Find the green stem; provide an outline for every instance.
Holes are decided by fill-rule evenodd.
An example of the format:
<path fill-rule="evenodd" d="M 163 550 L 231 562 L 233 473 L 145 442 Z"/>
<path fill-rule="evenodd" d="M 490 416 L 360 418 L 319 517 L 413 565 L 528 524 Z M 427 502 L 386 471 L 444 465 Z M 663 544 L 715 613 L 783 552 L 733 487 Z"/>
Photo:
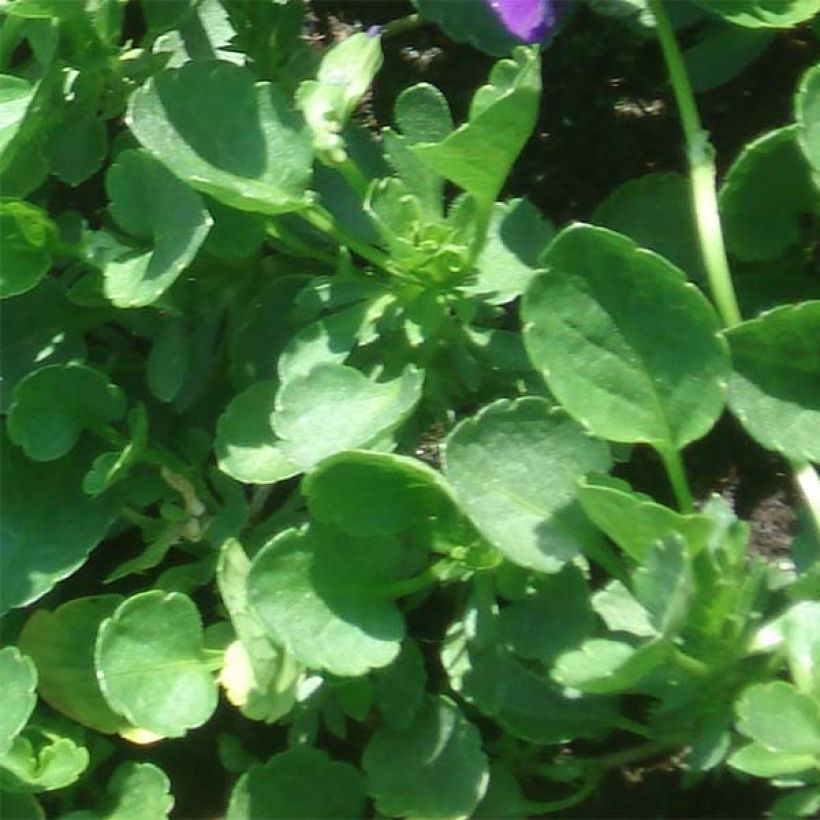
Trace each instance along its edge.
<path fill-rule="evenodd" d="M 712 675 L 712 669 L 706 664 L 694 658 L 678 649 L 674 649 L 673 653 L 673 657 L 676 664 L 687 672 L 696 677 L 704 678 Z"/>
<path fill-rule="evenodd" d="M 680 451 L 674 448 L 658 448 L 658 452 L 661 457 L 672 487 L 679 509 L 684 513 L 694 513 L 694 500 L 688 482 L 683 461 Z"/>
<path fill-rule="evenodd" d="M 528 815 L 531 816 L 537 815 L 541 816 L 564 811 L 582 802 L 593 793 L 599 784 L 600 780 L 600 776 L 596 773 L 590 775 L 580 787 L 574 792 L 562 799 L 552 801 L 538 802 L 529 801 L 527 805 Z"/>
<path fill-rule="evenodd" d="M 646 743 L 604 756 L 590 759 L 586 762 L 594 765 L 601 770 L 607 770 L 619 768 L 654 757 L 661 753 L 669 751 L 680 745 L 669 741 L 651 741 Z"/>
<path fill-rule="evenodd" d="M 392 599 L 413 594 L 434 585 L 438 582 L 442 569 L 452 563 L 450 559 L 443 559 L 427 567 L 424 571 L 414 576 L 378 587 L 379 598 L 384 597 Z"/>
<path fill-rule="evenodd" d="M 649 0 L 649 5 L 655 19 L 657 32 L 679 112 L 686 145 L 693 204 L 701 254 L 708 278 L 712 297 L 725 326 L 730 327 L 742 321 L 731 277 L 719 215 L 716 185 L 716 170 L 714 162 L 714 152 L 701 123 L 693 91 L 681 52 L 662 0 Z"/>
<path fill-rule="evenodd" d="M 364 200 L 370 187 L 370 181 L 364 174 L 356 163 L 348 157 L 340 164 L 334 166 L 343 177 L 349 186 Z"/>
<path fill-rule="evenodd" d="M 396 36 L 419 27 L 426 23 L 419 13 L 413 13 L 389 22 L 382 27 L 381 36 L 384 39 Z"/>
<path fill-rule="evenodd" d="M 820 477 L 814 467 L 808 462 L 791 461 L 791 466 L 794 473 L 794 477 L 802 496 L 814 530 L 815 537 L 820 541 Z"/>
<path fill-rule="evenodd" d="M 266 227 L 266 233 L 269 237 L 283 246 L 285 252 L 308 258 L 314 259 L 332 268 L 336 268 L 337 260 L 335 256 L 313 247 L 304 242 L 292 232 L 280 223 L 269 223 Z"/>

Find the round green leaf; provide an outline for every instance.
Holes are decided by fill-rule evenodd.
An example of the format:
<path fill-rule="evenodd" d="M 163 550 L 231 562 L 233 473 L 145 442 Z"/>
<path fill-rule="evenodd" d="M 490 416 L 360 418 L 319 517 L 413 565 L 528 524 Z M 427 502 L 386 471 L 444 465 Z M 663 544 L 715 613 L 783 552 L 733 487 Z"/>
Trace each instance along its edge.
<path fill-rule="evenodd" d="M 812 182 L 809 165 L 798 145 L 798 126 L 789 126 L 771 132 L 748 144 L 727 173 L 720 192 L 720 208 L 728 249 L 734 257 L 749 261 L 778 259 L 792 246 L 800 244 L 803 236 L 803 223 L 807 215 L 820 216 L 820 199 Z"/>
<path fill-rule="evenodd" d="M 393 454 L 358 451 L 347 451 L 326 459 L 303 480 L 302 491 L 307 497 L 309 509 L 315 520 L 332 524 L 353 535 L 361 536 L 386 535 L 407 529 L 419 520 L 447 514 L 455 507 L 450 491 L 440 474 L 418 460 Z"/>
<path fill-rule="evenodd" d="M 312 160 L 310 141 L 303 124 L 294 113 L 283 92 L 269 83 L 256 83 L 253 73 L 227 62 L 196 60 L 176 69 L 167 69 L 154 76 L 132 96 L 127 119 L 130 128 L 145 147 L 178 176 L 193 187 L 234 208 L 271 214 L 298 209 L 306 204 L 305 191 L 310 179 Z"/>
<path fill-rule="evenodd" d="M 76 186 L 90 177 L 99 170 L 105 158 L 108 145 L 108 135 L 105 123 L 92 110 L 69 116 L 55 129 L 48 144 L 48 155 L 51 172 L 64 182 L 71 186 Z"/>
<path fill-rule="evenodd" d="M 177 737 L 207 721 L 217 706 L 217 687 L 205 661 L 201 618 L 194 604 L 186 595 L 155 590 L 134 596 L 119 606 L 112 616 L 103 622 L 99 630 L 95 650 L 95 663 L 102 692 L 113 710 L 123 715 L 135 726 L 166 737 Z"/>
<path fill-rule="evenodd" d="M 4 440 L 0 462 L 0 537 L 3 547 L 0 553 L 0 615 L 10 608 L 29 604 L 50 590 L 57 582 L 71 574 L 83 564 L 92 548 L 101 542 L 122 501 L 112 493 L 92 500 L 82 493 L 81 484 L 90 459 L 88 452 L 79 450 L 46 466 L 34 463 L 25 457 L 21 451 Z"/>
<path fill-rule="evenodd" d="M 383 727 L 374 734 L 366 748 L 363 759 L 363 766 L 367 774 L 368 790 L 379 812 L 389 816 L 438 818 L 465 818 L 470 816 L 486 792 L 489 780 L 488 762 L 481 748 L 481 739 L 477 730 L 464 716 L 456 705 L 444 698 L 430 698 L 411 725 L 401 730 Z"/>
<path fill-rule="evenodd" d="M 427 677 L 424 658 L 416 643 L 407 639 L 402 645 L 401 652 L 390 665 L 374 671 L 373 676 L 375 701 L 387 726 L 399 730 L 407 728 L 414 720 L 425 699 Z"/>
<path fill-rule="evenodd" d="M 166 319 L 157 334 L 146 364 L 146 378 L 149 389 L 156 398 L 164 402 L 172 402 L 182 388 L 187 374 L 191 351 L 191 344 L 184 322 L 180 319 Z"/>
<path fill-rule="evenodd" d="M 278 385 L 274 380 L 255 383 L 235 397 L 218 420 L 215 450 L 220 469 L 237 480 L 255 484 L 265 484 L 274 483 L 299 473 L 301 469 L 288 460 L 280 448 L 271 425 L 271 417 Z"/>
<path fill-rule="evenodd" d="M 55 227 L 45 212 L 29 203 L 17 200 L 0 201 L 0 247 L 2 251 L 2 266 L 0 270 L 0 300 L 30 291 L 47 272 L 51 265 L 50 245 L 56 236 Z"/>
<path fill-rule="evenodd" d="M 26 724 L 36 704 L 37 671 L 31 659 L 21 653 L 16 647 L 6 646 L 0 652 L 0 698 L 4 706 L 0 713 L 0 756 L 4 755 L 10 748 L 14 739 Z"/>
<path fill-rule="evenodd" d="M 618 442 L 647 442 L 659 449 L 679 449 L 707 432 L 722 412 L 729 361 L 725 343 L 718 333 L 719 323 L 713 307 L 693 285 L 685 283 L 682 272 L 653 253 L 637 248 L 632 241 L 608 230 L 577 224 L 563 231 L 550 247 L 545 260 L 548 270 L 534 281 L 524 298 L 525 344 L 535 367 L 543 373 L 552 391 L 569 413 L 598 436 Z"/>
<path fill-rule="evenodd" d="M 324 363 L 315 366 L 307 374 L 295 376 L 283 385 L 276 397 L 276 409 L 272 417 L 273 428 L 282 440 L 278 446 L 288 460 L 304 469 L 308 469 L 326 457 L 343 450 L 366 446 L 397 426 L 408 417 L 420 399 L 424 373 L 410 364 L 397 379 L 386 382 L 374 382 L 354 368 L 338 364 Z"/>
<path fill-rule="evenodd" d="M 311 669 L 325 669 L 339 676 L 356 676 L 390 663 L 398 655 L 404 632 L 404 623 L 398 608 L 384 591 L 385 587 L 402 575 L 402 568 L 406 558 L 404 548 L 397 542 L 387 538 L 355 539 L 328 528 L 313 527 L 307 532 L 287 531 L 265 546 L 254 558 L 248 580 L 248 600 L 276 642 L 282 645 L 300 662 Z"/>
<path fill-rule="evenodd" d="M 797 140 L 805 156 L 813 168 L 815 175 L 815 180 L 820 186 L 820 63 L 808 70 L 802 79 L 798 90 L 796 102 Z"/>
<path fill-rule="evenodd" d="M 258 818 L 290 820 L 290 818 L 350 818 L 363 816 L 365 801 L 364 778 L 358 770 L 348 763 L 334 761 L 322 750 L 309 748 L 297 748 L 275 755 L 266 764 L 252 766 L 238 781 L 232 793 L 227 813 L 227 820 L 254 820 Z"/>
<path fill-rule="evenodd" d="M 732 354 L 734 369 L 729 382 L 729 406 L 749 433 L 764 446 L 797 460 L 820 461 L 820 324 L 820 300 L 780 307 L 730 329 L 726 334 Z"/>
<path fill-rule="evenodd" d="M 122 229 L 140 239 L 152 243 L 148 251 L 129 249 L 107 263 L 104 270 L 106 296 L 117 306 L 124 308 L 144 306 L 153 303 L 177 278 L 192 261 L 210 229 L 211 219 L 200 197 L 146 151 L 126 150 L 119 154 L 106 175 L 106 189 L 111 199 L 110 208 L 112 215 Z"/>
<path fill-rule="evenodd" d="M 577 479 L 590 471 L 606 471 L 611 464 L 607 445 L 592 438 L 575 422 L 543 399 L 526 398 L 515 401 L 501 400 L 486 407 L 474 417 L 461 422 L 448 437 L 442 448 L 443 469 L 462 507 L 480 532 L 510 560 L 521 566 L 546 572 L 555 572 L 578 554 L 582 545 L 597 540 L 596 532 L 583 515 L 575 499 Z"/>
<path fill-rule="evenodd" d="M 126 726 L 126 721 L 109 707 L 100 690 L 94 665 L 94 647 L 98 629 L 102 621 L 111 615 L 122 600 L 117 594 L 74 599 L 53 611 L 37 610 L 24 626 L 19 639 L 20 646 L 29 654 L 37 667 L 39 680 L 38 687 L 41 697 L 51 706 L 79 723 L 104 733 L 113 733 Z"/>
<path fill-rule="evenodd" d="M 745 690 L 736 704 L 738 719 L 737 729 L 772 751 L 781 751 L 796 754 L 807 754 L 820 755 L 820 707 L 814 699 L 801 693 L 792 685 L 782 680 L 769 683 L 752 685 Z"/>
<path fill-rule="evenodd" d="M 105 374 L 84 365 L 72 364 L 55 364 L 36 370 L 21 381 L 15 389 L 8 419 L 8 433 L 11 440 L 22 447 L 30 458 L 36 461 L 53 461 L 69 453 L 77 442 L 83 429 L 100 422 L 110 422 L 119 419 L 125 411 L 125 399 L 119 388 L 109 382 Z"/>
<path fill-rule="evenodd" d="M 89 759 L 88 750 L 67 737 L 63 737 L 32 727 L 31 735 L 35 737 L 37 742 L 32 742 L 27 735 L 20 735 L 14 739 L 11 748 L 4 757 L 0 769 L 0 787 L 6 788 L 12 791 L 49 791 L 64 788 L 74 783 L 88 767 Z"/>
<path fill-rule="evenodd" d="M 689 182 L 683 175 L 675 173 L 654 173 L 632 180 L 622 185 L 599 206 L 592 217 L 592 222 L 630 237 L 639 246 L 660 254 L 683 271 L 689 279 L 698 282 L 706 281 L 692 209 Z"/>
<path fill-rule="evenodd" d="M 751 743 L 737 750 L 727 761 L 728 765 L 737 770 L 759 777 L 773 778 L 793 774 L 797 774 L 814 768 L 816 757 L 811 754 L 779 751 L 775 751 L 756 743 Z"/>

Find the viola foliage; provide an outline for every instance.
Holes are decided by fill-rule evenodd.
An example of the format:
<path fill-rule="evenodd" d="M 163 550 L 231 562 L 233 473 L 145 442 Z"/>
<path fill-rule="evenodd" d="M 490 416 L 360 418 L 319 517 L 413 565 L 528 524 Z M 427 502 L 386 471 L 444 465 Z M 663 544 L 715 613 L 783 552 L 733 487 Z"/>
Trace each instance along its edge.
<path fill-rule="evenodd" d="M 366 128 L 356 115 L 393 43 L 372 29 L 319 49 L 302 38 L 306 10 L 300 0 L 13 0 L 0 5 L 0 183 L 3 415 L 0 693 L 0 799 L 9 816 L 152 819 L 194 806 L 190 784 L 172 762 L 205 745 L 209 777 L 221 781 L 223 803 L 197 809 L 231 818 L 545 816 L 584 801 L 617 766 L 661 759 L 680 768 L 685 787 L 722 772 L 767 779 L 782 792 L 773 816 L 811 816 L 820 808 L 820 501 L 811 462 L 820 462 L 820 295 L 809 265 L 820 225 L 820 68 L 809 69 L 796 92 L 792 119 L 747 144 L 727 169 L 717 201 L 744 318 L 730 327 L 710 300 L 711 267 L 685 175 L 666 170 L 624 183 L 583 222 L 559 227 L 525 198 L 504 198 L 506 179 L 535 128 L 542 94 L 539 47 L 517 45 L 514 2 L 480 6 L 416 0 L 422 17 L 500 57 L 460 119 L 434 85 L 419 82 L 398 94 L 391 126 Z M 725 498 L 707 491 L 692 499 L 682 453 L 728 414 L 800 479 L 799 526 L 785 560 L 774 562 L 750 549 L 750 526 Z M 818 10 L 816 0 L 690 1 L 694 48 L 711 57 L 695 85 L 711 88 L 743 70 L 775 30 L 805 22 Z M 655 452 L 672 485 L 653 498 L 625 481 L 620 466 L 645 444 Z M 551 37 L 579 4 L 541 0 L 525 11 L 549 16 Z M 647 34 L 654 22 L 644 2 L 626 24 Z"/>

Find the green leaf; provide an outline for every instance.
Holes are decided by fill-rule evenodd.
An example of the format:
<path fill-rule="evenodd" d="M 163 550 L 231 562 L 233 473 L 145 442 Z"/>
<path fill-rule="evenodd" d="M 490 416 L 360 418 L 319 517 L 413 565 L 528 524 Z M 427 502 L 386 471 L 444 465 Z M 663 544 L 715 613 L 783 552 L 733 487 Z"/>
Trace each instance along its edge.
<path fill-rule="evenodd" d="M 119 388 L 109 382 L 106 376 L 97 370 L 78 364 L 55 364 L 35 370 L 16 386 L 8 420 L 8 432 L 11 440 L 22 447 L 30 458 L 36 461 L 53 461 L 69 453 L 78 441 L 82 431 L 99 423 L 111 422 L 121 418 L 125 411 L 125 399 Z"/>
<path fill-rule="evenodd" d="M 820 756 L 820 706 L 817 701 L 799 691 L 792 685 L 783 681 L 775 681 L 770 683 L 752 685 L 745 689 L 735 706 L 738 717 L 737 728 L 741 732 L 771 751 Z"/>
<path fill-rule="evenodd" d="M 139 763 L 130 761 L 119 765 L 106 786 L 106 800 L 101 810 L 93 812 L 73 812 L 64 816 L 64 820 L 116 820 L 156 820 L 160 818 L 167 818 L 174 804 L 174 799 L 170 792 L 170 781 L 163 771 L 151 763 Z"/>
<path fill-rule="evenodd" d="M 218 420 L 215 448 L 220 470 L 240 481 L 257 484 L 270 484 L 298 474 L 301 470 L 287 458 L 279 446 L 270 421 L 278 385 L 276 381 L 257 382 L 235 397 Z"/>
<path fill-rule="evenodd" d="M 106 156 L 108 145 L 108 133 L 105 124 L 93 110 L 70 114 L 61 121 L 51 137 L 47 147 L 50 171 L 68 185 L 75 187 L 89 178 L 99 170 Z"/>
<path fill-rule="evenodd" d="M 775 28 L 789 28 L 811 18 L 820 11 L 820 0 L 734 0 L 728 3 L 724 0 L 694 0 L 697 4 L 735 24 L 752 28 L 768 27 Z"/>
<path fill-rule="evenodd" d="M 790 752 L 770 749 L 758 743 L 749 743 L 736 751 L 730 756 L 727 762 L 729 766 L 740 771 L 757 777 L 774 778 L 797 774 L 810 770 L 815 767 L 817 758 L 811 754 Z"/>
<path fill-rule="evenodd" d="M 137 138 L 151 153 L 191 186 L 228 206 L 247 211 L 274 214 L 304 208 L 312 163 L 312 152 L 302 124 L 293 112 L 282 91 L 268 83 L 255 83 L 253 75 L 241 67 L 220 61 L 193 61 L 178 69 L 167 69 L 154 76 L 132 95 L 127 122 Z"/>
<path fill-rule="evenodd" d="M 690 80 L 695 91 L 702 92 L 714 89 L 735 78 L 761 55 L 771 43 L 774 33 L 765 29 L 751 29 L 728 25 L 715 21 L 715 25 L 706 26 L 703 37 L 685 52 L 684 57 Z"/>
<path fill-rule="evenodd" d="M 18 200 L 5 200 L 0 202 L 0 244 L 3 262 L 0 278 L 0 300 L 32 290 L 50 268 L 52 260 L 50 249 L 56 237 L 56 228 L 45 212 L 29 203 Z"/>
<path fill-rule="evenodd" d="M 690 280 L 703 283 L 706 279 L 694 218 L 688 181 L 683 175 L 675 173 L 654 173 L 632 180 L 622 185 L 598 207 L 592 217 L 592 222 L 630 237 L 638 246 L 658 253 L 684 272 Z"/>
<path fill-rule="evenodd" d="M 548 271 L 535 279 L 527 292 L 522 309 L 525 342 L 530 358 L 546 379 L 551 390 L 570 414 L 601 438 L 624 442 L 647 442 L 660 450 L 679 449 L 708 432 L 722 411 L 729 363 L 725 342 L 718 336 L 719 322 L 712 306 L 693 285 L 685 283 L 681 271 L 653 253 L 639 249 L 629 239 L 604 229 L 577 224 L 564 230 L 553 242 L 545 258 Z"/>
<path fill-rule="evenodd" d="M 0 651 L 0 693 L 2 697 L 3 709 L 0 715 L 0 758 L 10 749 L 13 741 L 25 726 L 36 704 L 37 698 L 36 692 L 38 680 L 35 665 L 30 658 L 23 654 L 14 646 L 5 646 Z"/>
<path fill-rule="evenodd" d="M 470 282 L 461 290 L 472 295 L 478 295 L 492 304 L 504 304 L 522 295 L 537 272 L 540 257 L 555 234 L 555 229 L 551 221 L 543 217 L 536 207 L 525 199 L 515 199 L 505 203 L 495 203 L 492 209 L 485 242 L 475 264 L 477 273 L 476 279 Z"/>
<path fill-rule="evenodd" d="M 797 460 L 820 461 L 820 392 L 817 388 L 820 372 L 820 301 L 811 301 L 800 304 L 783 306 L 729 329 L 726 334 L 733 360 L 734 370 L 729 381 L 729 407 L 750 434 L 764 446 Z"/>
<path fill-rule="evenodd" d="M 110 493 L 92 501 L 81 490 L 82 478 L 88 468 L 89 454 L 80 450 L 45 466 L 31 462 L 16 448 L 3 441 L 3 456 L 0 466 L 0 495 L 3 512 L 0 522 L 3 548 L 0 554 L 0 615 L 12 608 L 32 603 L 81 566 L 92 549 L 103 539 L 122 501 Z"/>
<path fill-rule="evenodd" d="M 95 662 L 100 687 L 111 708 L 123 715 L 135 726 L 165 737 L 178 737 L 208 721 L 217 705 L 216 685 L 205 661 L 202 623 L 195 604 L 185 595 L 154 590 L 133 596 L 120 605 L 111 617 L 105 620 L 99 629 L 95 651 Z"/>
<path fill-rule="evenodd" d="M 171 286 L 185 268 L 192 262 L 210 229 L 211 219 L 199 196 L 146 151 L 127 150 L 120 153 L 106 174 L 106 189 L 111 200 L 110 211 L 121 228 L 141 240 L 151 242 L 151 247 L 145 251 L 129 249 L 108 262 L 104 269 L 106 295 L 116 306 L 124 308 L 145 306 L 152 303 Z"/>
<path fill-rule="evenodd" d="M 169 318 L 164 320 L 155 339 L 146 363 L 146 378 L 149 389 L 154 397 L 163 402 L 172 402 L 184 385 L 191 355 L 190 339 L 183 320 Z"/>
<path fill-rule="evenodd" d="M 296 702 L 296 689 L 301 677 L 301 667 L 283 650 L 272 643 L 267 634 L 264 625 L 248 601 L 247 582 L 251 564 L 240 543 L 234 539 L 227 539 L 222 546 L 217 567 L 217 580 L 219 591 L 239 640 L 240 650 L 229 646 L 219 681 L 226 687 L 229 700 L 240 707 L 244 715 L 253 719 L 273 722 L 289 712 Z"/>
<path fill-rule="evenodd" d="M 328 456 L 343 450 L 367 446 L 395 428 L 409 416 L 420 399 L 424 372 L 409 364 L 398 378 L 387 382 L 374 382 L 352 367 L 328 363 L 316 365 L 305 375 L 295 377 L 283 385 L 276 397 L 276 408 L 271 420 L 274 429 L 281 441 L 278 445 L 286 458 L 304 470 L 309 468 Z"/>
<path fill-rule="evenodd" d="M 38 731 L 33 734 L 41 735 L 40 742 L 34 743 L 27 737 L 20 735 L 14 739 L 11 750 L 0 759 L 0 787 L 15 792 L 31 792 L 50 791 L 64 788 L 74 783 L 86 769 L 89 763 L 89 755 L 86 749 L 67 737 L 60 737 L 53 734 Z"/>
<path fill-rule="evenodd" d="M 384 589 L 399 577 L 406 558 L 404 549 L 397 541 L 387 538 L 355 539 L 328 528 L 311 527 L 308 532 L 286 531 L 265 546 L 254 558 L 248 578 L 248 599 L 274 640 L 308 668 L 326 670 L 340 676 L 356 676 L 391 663 L 398 654 L 404 634 L 404 622 L 398 609 Z"/>
<path fill-rule="evenodd" d="M 500 61 L 493 68 L 488 83 L 475 94 L 467 122 L 440 141 L 412 144 L 411 149 L 436 173 L 465 190 L 487 207 L 496 199 L 514 162 L 533 130 L 537 117 L 541 87 L 539 58 L 536 49 L 519 48 L 514 53 L 514 58 Z"/>
<path fill-rule="evenodd" d="M 20 130 L 30 105 L 34 99 L 37 89 L 37 85 L 33 85 L 21 77 L 2 74 L 0 78 L 0 168 L 4 168 L 5 150 Z"/>
<path fill-rule="evenodd" d="M 580 426 L 544 400 L 532 397 L 515 401 L 501 400 L 489 405 L 473 418 L 462 421 L 447 438 L 442 449 L 443 469 L 463 509 L 483 535 L 513 563 L 545 572 L 556 572 L 568 561 L 575 557 L 586 542 L 595 542 L 596 534 L 575 502 L 575 483 L 579 477 L 592 470 L 607 470 L 611 463 L 606 445 L 588 436 Z"/>
<path fill-rule="evenodd" d="M 595 639 L 586 641 L 576 650 L 563 654 L 558 658 L 551 673 L 557 682 L 583 692 L 600 694 L 619 693 L 632 689 L 655 670 L 669 661 L 672 650 L 671 645 L 664 641 L 653 641 L 637 647 L 619 641 Z"/>
<path fill-rule="evenodd" d="M 389 665 L 373 671 L 375 702 L 387 727 L 396 730 L 406 729 L 413 723 L 425 700 L 425 687 L 427 680 L 424 658 L 416 643 L 406 639 L 402 644 L 400 653 Z"/>
<path fill-rule="evenodd" d="M 619 580 L 611 581 L 592 596 L 592 605 L 595 611 L 603 620 L 612 632 L 623 632 L 640 637 L 653 637 L 658 634 L 656 629 L 650 622 L 649 614 L 645 608 L 638 603 L 626 587 Z"/>
<path fill-rule="evenodd" d="M 796 817 L 814 817 L 820 810 L 820 788 L 814 787 L 791 792 L 776 800 L 770 809 L 773 820 L 792 820 Z"/>
<path fill-rule="evenodd" d="M 812 182 L 809 164 L 800 149 L 797 126 L 788 126 L 771 132 L 748 144 L 729 170 L 721 188 L 719 200 L 727 246 L 731 254 L 742 260 L 773 260 L 785 253 L 791 246 L 802 244 L 805 216 L 820 216 L 817 191 Z"/>
<path fill-rule="evenodd" d="M 333 760 L 322 750 L 310 748 L 294 748 L 273 756 L 267 763 L 252 766 L 239 780 L 233 790 L 227 812 L 227 820 L 254 820 L 258 818 L 280 818 L 289 820 L 293 818 L 350 818 L 363 816 L 366 797 L 363 777 L 360 771 L 348 763 Z"/>
<path fill-rule="evenodd" d="M 402 532 L 422 520 L 451 514 L 456 507 L 451 492 L 441 475 L 416 459 L 385 453 L 346 451 L 326 459 L 303 480 L 302 491 L 307 497 L 310 513 L 315 520 L 333 525 L 355 536 L 387 535 Z"/>
<path fill-rule="evenodd" d="M 465 818 L 471 815 L 486 791 L 489 779 L 488 762 L 481 748 L 481 739 L 477 730 L 463 715 L 458 707 L 447 699 L 431 697 L 410 726 L 401 730 L 383 727 L 374 734 L 364 751 L 363 766 L 367 775 L 368 791 L 380 813 L 393 816 L 437 818 Z"/>
<path fill-rule="evenodd" d="M 100 690 L 94 665 L 94 647 L 98 629 L 102 621 L 111 615 L 122 600 L 117 594 L 73 599 L 53 611 L 37 610 L 26 623 L 18 641 L 37 666 L 39 680 L 38 687 L 40 695 L 48 704 L 77 722 L 103 733 L 113 733 L 127 726 L 126 721 L 109 707 Z"/>
<path fill-rule="evenodd" d="M 686 620 L 693 595 L 695 583 L 690 556 L 684 539 L 677 532 L 657 542 L 633 575 L 634 596 L 647 611 L 652 625 L 662 635 L 672 635 L 681 629 Z"/>
<path fill-rule="evenodd" d="M 816 65 L 808 70 L 802 77 L 798 90 L 795 104 L 797 125 L 797 140 L 806 158 L 814 170 L 815 184 L 820 188 L 820 65 Z"/>
<path fill-rule="evenodd" d="M 38 801 L 30 794 L 24 794 L 5 791 L 0 791 L 0 803 L 8 817 L 18 820 L 45 820 L 46 815 Z"/>
<path fill-rule="evenodd" d="M 582 479 L 578 488 L 578 499 L 586 514 L 604 533 L 636 561 L 643 562 L 655 543 L 660 539 L 676 531 L 685 539 L 689 554 L 693 557 L 706 547 L 715 530 L 715 525 L 707 516 L 696 514 L 682 514 L 657 503 L 647 496 L 633 492 L 626 483 L 608 476 L 593 475 Z"/>
<path fill-rule="evenodd" d="M 539 577 L 526 597 L 512 603 L 502 609 L 498 617 L 499 639 L 520 657 L 550 663 L 558 654 L 576 646 L 592 632 L 594 614 L 590 604 L 589 588 L 582 572 L 575 565 L 567 565 L 556 575 Z"/>
<path fill-rule="evenodd" d="M 81 310 L 67 303 L 63 289 L 57 281 L 46 278 L 33 290 L 14 298 L 3 306 L 3 319 L 0 323 L 0 346 L 3 355 L 0 359 L 0 372 L 3 388 L 0 392 L 0 410 L 6 413 L 11 402 L 14 388 L 22 378 L 37 368 L 83 358 L 85 354 L 85 346 L 81 333 L 85 320 Z"/>

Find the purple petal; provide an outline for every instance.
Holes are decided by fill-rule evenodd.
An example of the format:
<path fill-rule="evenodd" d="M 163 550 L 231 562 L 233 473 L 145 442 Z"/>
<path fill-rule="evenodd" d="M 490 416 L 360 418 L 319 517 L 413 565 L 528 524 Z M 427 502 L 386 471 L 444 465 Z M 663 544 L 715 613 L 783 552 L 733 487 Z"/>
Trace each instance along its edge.
<path fill-rule="evenodd" d="M 541 41 L 552 26 L 556 23 L 558 15 L 555 5 L 554 0 L 489 0 L 489 5 L 498 16 L 509 32 L 522 41 L 528 43 L 533 43 Z"/>

